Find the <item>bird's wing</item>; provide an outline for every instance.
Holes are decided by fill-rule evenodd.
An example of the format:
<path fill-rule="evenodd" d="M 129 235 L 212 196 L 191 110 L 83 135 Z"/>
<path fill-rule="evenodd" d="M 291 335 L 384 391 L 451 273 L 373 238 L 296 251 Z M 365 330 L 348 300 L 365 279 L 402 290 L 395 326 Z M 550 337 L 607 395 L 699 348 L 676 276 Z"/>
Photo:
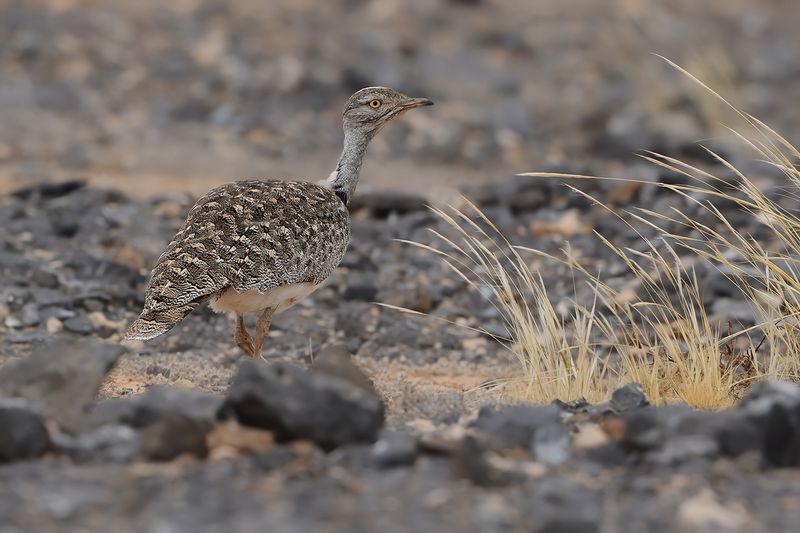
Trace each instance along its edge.
<path fill-rule="evenodd" d="M 341 261 L 349 238 L 349 220 L 346 206 L 328 189 L 312 183 L 270 180 L 266 181 L 253 180 L 227 184 L 213 190 L 197 202 L 190 211 L 186 222 L 158 260 L 146 291 L 144 311 L 159 311 L 182 308 L 228 287 L 241 291 L 256 289 L 265 292 L 279 285 L 311 281 L 322 282 Z"/>

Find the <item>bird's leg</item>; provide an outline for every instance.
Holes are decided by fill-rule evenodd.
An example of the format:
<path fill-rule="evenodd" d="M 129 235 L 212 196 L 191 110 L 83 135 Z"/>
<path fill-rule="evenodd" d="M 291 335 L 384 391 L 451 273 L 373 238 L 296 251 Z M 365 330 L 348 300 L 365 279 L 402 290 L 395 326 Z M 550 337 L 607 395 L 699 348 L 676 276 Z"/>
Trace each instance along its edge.
<path fill-rule="evenodd" d="M 256 357 L 256 353 L 254 348 L 252 339 L 245 327 L 243 315 L 242 313 L 236 313 L 236 323 L 235 342 L 245 353 L 252 357 Z"/>
<path fill-rule="evenodd" d="M 264 341 L 268 333 L 275 310 L 274 308 L 268 308 L 263 310 L 257 322 L 256 327 L 254 347 L 254 352 L 253 356 L 256 357 L 260 356 L 263 344 Z"/>

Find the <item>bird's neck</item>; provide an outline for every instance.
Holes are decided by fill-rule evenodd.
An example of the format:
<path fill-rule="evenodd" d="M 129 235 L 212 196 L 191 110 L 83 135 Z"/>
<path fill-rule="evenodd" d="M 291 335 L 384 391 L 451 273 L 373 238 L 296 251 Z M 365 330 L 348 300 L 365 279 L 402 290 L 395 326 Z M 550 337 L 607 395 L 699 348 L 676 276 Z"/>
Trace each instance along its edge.
<path fill-rule="evenodd" d="M 343 150 L 336 167 L 326 181 L 326 185 L 332 189 L 346 204 L 352 199 L 357 185 L 363 160 L 370 137 L 361 131 L 345 131 Z"/>

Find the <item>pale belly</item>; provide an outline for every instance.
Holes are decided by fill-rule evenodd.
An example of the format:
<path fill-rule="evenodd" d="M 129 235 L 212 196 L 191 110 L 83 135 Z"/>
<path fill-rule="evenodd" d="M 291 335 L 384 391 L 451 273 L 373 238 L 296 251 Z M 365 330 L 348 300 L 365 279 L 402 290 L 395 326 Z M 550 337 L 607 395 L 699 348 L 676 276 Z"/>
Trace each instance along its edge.
<path fill-rule="evenodd" d="M 307 282 L 280 286 L 264 293 L 255 290 L 240 292 L 230 288 L 219 295 L 211 299 L 209 305 L 214 311 L 219 312 L 231 311 L 239 313 L 258 312 L 268 308 L 275 309 L 275 314 L 281 313 L 313 292 L 320 285 Z"/>

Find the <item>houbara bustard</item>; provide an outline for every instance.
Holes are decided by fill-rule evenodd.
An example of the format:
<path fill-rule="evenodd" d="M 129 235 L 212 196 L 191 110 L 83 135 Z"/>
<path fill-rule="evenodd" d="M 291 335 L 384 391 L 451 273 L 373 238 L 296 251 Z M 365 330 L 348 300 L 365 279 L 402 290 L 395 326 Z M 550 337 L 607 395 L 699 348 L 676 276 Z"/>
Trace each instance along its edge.
<path fill-rule="evenodd" d="M 343 114 L 344 146 L 336 168 L 327 179 L 319 183 L 267 179 L 232 182 L 214 189 L 198 200 L 190 210 L 186 221 L 157 261 L 146 289 L 143 311 L 125 332 L 124 339 L 148 340 L 167 332 L 206 301 L 217 312 L 232 312 L 236 318 L 235 343 L 253 358 L 259 356 L 273 317 L 313 292 L 332 272 L 343 258 L 350 236 L 348 204 L 355 191 L 368 143 L 382 127 L 408 110 L 434 104 L 426 98 L 412 98 L 390 88 L 370 87 L 359 90 L 347 100 Z M 244 323 L 244 313 L 259 313 L 254 337 L 249 334 Z"/>

